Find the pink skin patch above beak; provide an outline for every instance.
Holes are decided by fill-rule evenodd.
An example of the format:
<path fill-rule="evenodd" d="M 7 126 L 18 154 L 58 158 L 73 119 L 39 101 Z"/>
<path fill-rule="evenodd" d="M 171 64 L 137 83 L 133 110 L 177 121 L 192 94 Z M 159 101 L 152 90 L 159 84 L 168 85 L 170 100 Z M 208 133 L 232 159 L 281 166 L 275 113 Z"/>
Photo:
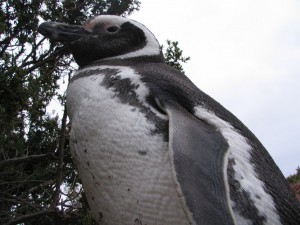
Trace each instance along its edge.
<path fill-rule="evenodd" d="M 92 19 L 91 21 L 88 21 L 83 24 L 83 28 L 87 31 L 92 33 L 97 22 L 98 21 L 94 21 L 94 23 Z M 103 26 L 104 31 L 108 28 L 112 26 L 116 26 L 120 27 L 119 26 L 115 24 L 108 21 L 106 23 L 106 21 L 102 23 L 103 25 Z"/>
<path fill-rule="evenodd" d="M 92 21 L 88 21 L 84 23 L 83 26 L 84 29 L 89 32 L 92 32 L 95 26 L 95 23 L 91 22 Z"/>

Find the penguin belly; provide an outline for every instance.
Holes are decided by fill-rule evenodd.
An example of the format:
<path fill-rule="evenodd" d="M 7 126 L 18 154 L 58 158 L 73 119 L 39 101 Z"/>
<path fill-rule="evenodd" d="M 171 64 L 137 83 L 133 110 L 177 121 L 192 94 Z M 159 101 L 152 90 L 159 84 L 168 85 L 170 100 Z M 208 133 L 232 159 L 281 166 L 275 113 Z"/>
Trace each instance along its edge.
<path fill-rule="evenodd" d="M 70 135 L 70 143 L 73 156 L 77 165 L 78 169 L 89 204 L 94 215 L 99 224 L 110 225 L 181 225 L 190 224 L 181 205 L 172 177 L 168 151 L 168 143 L 164 138 L 162 134 L 154 133 L 155 125 L 148 120 L 145 114 L 135 107 L 120 100 L 117 96 L 118 90 L 114 88 L 108 88 L 103 85 L 105 74 L 86 75 L 94 69 L 88 69 L 85 73 L 77 72 L 79 78 L 72 81 L 68 88 L 67 107 L 72 123 L 72 129 Z"/>

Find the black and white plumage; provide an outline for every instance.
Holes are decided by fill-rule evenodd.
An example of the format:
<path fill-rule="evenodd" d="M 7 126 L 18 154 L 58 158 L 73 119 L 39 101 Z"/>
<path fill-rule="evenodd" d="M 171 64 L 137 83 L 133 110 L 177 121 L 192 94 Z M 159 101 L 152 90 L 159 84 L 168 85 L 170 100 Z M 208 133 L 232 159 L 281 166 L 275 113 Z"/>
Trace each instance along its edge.
<path fill-rule="evenodd" d="M 71 149 L 77 165 L 90 206 L 99 224 L 112 225 L 129 225 L 133 224 L 164 225 L 206 224 L 204 225 L 300 224 L 300 206 L 290 189 L 284 177 L 266 150 L 253 134 L 235 117 L 218 103 L 200 90 L 183 74 L 165 64 L 158 42 L 150 31 L 144 26 L 136 21 L 116 16 L 103 15 L 92 18 L 81 26 L 72 26 L 53 22 L 43 23 L 39 28 L 39 32 L 53 40 L 62 42 L 68 46 L 80 68 L 73 76 L 67 92 L 67 104 L 68 114 L 72 122 L 71 139 Z"/>

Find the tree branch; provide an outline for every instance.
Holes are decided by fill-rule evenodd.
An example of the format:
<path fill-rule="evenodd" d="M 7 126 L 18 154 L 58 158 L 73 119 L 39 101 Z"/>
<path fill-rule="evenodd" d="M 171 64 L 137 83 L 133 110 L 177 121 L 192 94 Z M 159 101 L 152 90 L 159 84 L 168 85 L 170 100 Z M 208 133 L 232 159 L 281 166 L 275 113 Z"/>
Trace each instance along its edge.
<path fill-rule="evenodd" d="M 61 56 L 67 53 L 68 51 L 67 47 L 62 47 L 60 48 L 51 54 L 51 55 L 44 59 L 40 61 L 39 61 L 34 65 L 25 71 L 26 74 L 28 74 L 32 72 L 34 70 L 40 67 L 48 61 L 52 59 L 57 56 Z"/>
<path fill-rule="evenodd" d="M 23 193 L 20 197 L 22 197 L 26 196 L 26 195 L 31 193 L 39 189 L 52 184 L 56 181 L 52 180 L 48 180 L 50 181 L 47 181 L 39 185 L 29 189 L 27 192 Z"/>
<path fill-rule="evenodd" d="M 24 215 L 11 220 L 4 224 L 2 225 L 11 225 L 19 223 L 31 218 L 49 214 L 52 214 L 57 212 L 56 208 L 51 208 L 46 210 L 33 213 Z"/>
<path fill-rule="evenodd" d="M 64 152 L 65 134 L 66 128 L 67 114 L 67 110 L 65 105 L 62 121 L 61 130 L 58 150 L 59 154 L 58 171 L 58 176 L 55 187 L 55 191 L 53 197 L 52 207 L 54 207 L 58 205 L 60 197 L 61 190 L 60 189 L 63 177 L 63 173 L 64 157 Z"/>
<path fill-rule="evenodd" d="M 0 167 L 6 166 L 6 165 L 18 163 L 31 161 L 36 160 L 38 160 L 49 157 L 55 158 L 55 156 L 53 154 L 49 153 L 50 154 L 46 154 L 32 155 L 23 157 L 13 158 L 5 160 L 0 161 Z"/>

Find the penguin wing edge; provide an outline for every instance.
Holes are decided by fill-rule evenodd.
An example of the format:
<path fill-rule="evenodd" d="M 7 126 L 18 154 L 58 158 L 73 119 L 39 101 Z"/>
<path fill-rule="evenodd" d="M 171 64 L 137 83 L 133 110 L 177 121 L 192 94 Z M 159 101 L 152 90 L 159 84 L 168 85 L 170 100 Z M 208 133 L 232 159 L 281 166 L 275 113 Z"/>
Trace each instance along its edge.
<path fill-rule="evenodd" d="M 229 225 L 234 224 L 231 211 L 229 204 L 229 195 L 226 172 L 227 172 L 227 162 L 226 155 L 228 148 L 228 144 L 222 135 L 211 126 L 200 120 L 185 109 L 177 104 L 164 104 L 164 108 L 169 118 L 169 158 L 172 167 L 173 177 L 177 191 L 181 200 L 182 205 L 192 225 L 193 224 Z"/>

